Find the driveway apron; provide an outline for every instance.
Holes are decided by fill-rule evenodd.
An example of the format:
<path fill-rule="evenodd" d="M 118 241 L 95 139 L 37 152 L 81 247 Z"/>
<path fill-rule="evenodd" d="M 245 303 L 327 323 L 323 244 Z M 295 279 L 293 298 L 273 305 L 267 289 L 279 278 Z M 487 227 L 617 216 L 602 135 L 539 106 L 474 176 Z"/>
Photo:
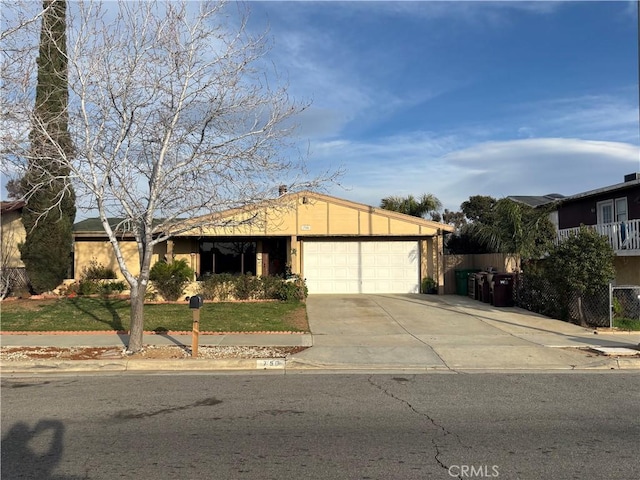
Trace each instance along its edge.
<path fill-rule="evenodd" d="M 537 315 L 518 308 L 498 308 L 459 296 L 378 294 L 374 295 L 311 295 L 307 300 L 307 310 L 314 347 L 291 357 L 290 361 L 297 366 L 345 369 L 441 370 L 445 371 L 506 369 L 510 370 L 600 368 L 609 368 L 612 359 L 600 357 L 586 349 L 595 345 L 636 347 L 640 341 L 640 334 L 624 336 L 594 335 L 592 330 Z"/>

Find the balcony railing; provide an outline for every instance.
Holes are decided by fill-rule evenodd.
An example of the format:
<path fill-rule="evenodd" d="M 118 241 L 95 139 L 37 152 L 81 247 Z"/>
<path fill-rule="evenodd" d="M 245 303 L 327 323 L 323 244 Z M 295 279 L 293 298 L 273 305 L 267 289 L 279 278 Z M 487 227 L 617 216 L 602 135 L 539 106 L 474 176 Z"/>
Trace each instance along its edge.
<path fill-rule="evenodd" d="M 600 234 L 608 238 L 610 244 L 617 253 L 627 252 L 633 250 L 640 250 L 640 219 L 604 224 L 591 225 L 585 227 L 593 229 Z M 558 240 L 562 241 L 579 231 L 579 227 L 564 229 L 558 231 Z"/>

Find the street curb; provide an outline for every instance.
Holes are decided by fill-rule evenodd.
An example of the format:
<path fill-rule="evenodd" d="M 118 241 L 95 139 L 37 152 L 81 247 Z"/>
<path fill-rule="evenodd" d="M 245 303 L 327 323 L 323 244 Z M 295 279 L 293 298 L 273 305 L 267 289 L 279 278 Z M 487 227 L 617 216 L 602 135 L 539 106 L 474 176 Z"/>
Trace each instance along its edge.
<path fill-rule="evenodd" d="M 129 335 L 129 331 L 122 331 L 107 330 L 103 331 L 0 331 L 0 336 L 6 335 L 8 336 L 12 335 L 27 336 L 31 335 L 36 336 L 53 336 L 72 335 L 76 336 L 87 335 Z M 276 335 L 280 334 L 295 335 L 301 335 L 308 334 L 311 332 L 278 331 L 266 331 L 232 332 L 200 331 L 198 335 L 219 335 L 223 336 L 230 335 Z M 161 336 L 172 335 L 191 335 L 193 331 L 169 331 L 160 332 L 156 331 L 144 331 L 142 335 L 157 335 Z"/>
<path fill-rule="evenodd" d="M 15 361 L 0 361 L 0 373 L 5 374 L 27 373 L 34 374 L 91 372 L 178 371 L 182 372 L 203 371 L 258 370 L 285 370 L 286 358 L 221 359 L 196 359 L 186 358 L 169 360 L 143 359 L 97 360 L 68 360 L 64 361 L 46 360 L 38 360 L 29 362 Z"/>
<path fill-rule="evenodd" d="M 589 365 L 548 366 L 537 368 L 529 366 L 508 367 L 430 366 L 370 365 L 336 364 L 312 364 L 283 358 L 223 359 L 175 359 L 169 360 L 147 359 L 89 360 L 37 360 L 28 362 L 18 361 L 0 361 L 0 374 L 40 374 L 102 372 L 112 373 L 117 372 L 193 372 L 256 371 L 273 370 L 309 373 L 328 371 L 347 373 L 410 371 L 417 373 L 454 373 L 509 372 L 514 373 L 523 371 L 536 372 L 587 372 L 619 370 L 640 370 L 640 358 L 625 358 L 621 357 Z"/>
<path fill-rule="evenodd" d="M 640 358 L 636 357 L 635 358 L 621 357 L 617 357 L 616 360 L 618 364 L 618 369 L 640 369 Z"/>

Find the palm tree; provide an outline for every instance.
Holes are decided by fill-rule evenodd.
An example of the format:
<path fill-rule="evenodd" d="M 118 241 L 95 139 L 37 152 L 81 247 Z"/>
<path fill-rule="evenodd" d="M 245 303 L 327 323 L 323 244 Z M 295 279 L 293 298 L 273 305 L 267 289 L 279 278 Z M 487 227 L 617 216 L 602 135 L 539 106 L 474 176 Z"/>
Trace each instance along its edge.
<path fill-rule="evenodd" d="M 492 223 L 474 222 L 465 226 L 465 231 L 492 251 L 514 255 L 518 259 L 524 259 L 539 258 L 549 251 L 555 237 L 555 230 L 549 218 L 549 212 L 543 208 L 536 209 L 505 198 L 496 202 L 492 209 Z"/>
<path fill-rule="evenodd" d="M 438 214 L 438 212 L 442 207 L 440 200 L 432 194 L 424 194 L 416 199 L 412 194 L 406 197 L 394 196 L 390 196 L 382 199 L 380 205 L 381 208 L 409 215 L 422 218 L 428 215 L 433 218 L 434 214 Z"/>

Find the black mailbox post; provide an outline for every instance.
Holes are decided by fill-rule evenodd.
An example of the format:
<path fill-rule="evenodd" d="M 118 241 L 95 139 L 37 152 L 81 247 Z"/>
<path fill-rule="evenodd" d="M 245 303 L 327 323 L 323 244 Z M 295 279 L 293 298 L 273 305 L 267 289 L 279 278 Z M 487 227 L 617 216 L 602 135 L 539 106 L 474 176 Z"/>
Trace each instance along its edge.
<path fill-rule="evenodd" d="M 200 310 L 203 305 L 203 297 L 199 295 L 195 295 L 189 298 L 189 307 L 192 311 L 193 315 L 192 345 L 192 357 L 197 357 L 198 355 L 199 326 L 200 316 Z"/>

